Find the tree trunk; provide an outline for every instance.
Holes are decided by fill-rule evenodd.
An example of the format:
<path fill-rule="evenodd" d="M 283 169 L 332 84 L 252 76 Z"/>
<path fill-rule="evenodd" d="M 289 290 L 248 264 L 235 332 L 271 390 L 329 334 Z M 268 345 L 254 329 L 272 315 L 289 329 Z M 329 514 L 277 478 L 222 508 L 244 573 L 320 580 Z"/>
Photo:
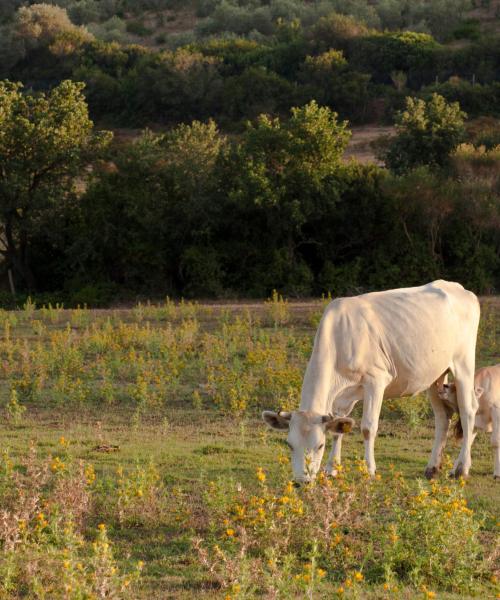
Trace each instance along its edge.
<path fill-rule="evenodd" d="M 12 266 L 15 273 L 19 276 L 29 292 L 35 291 L 36 287 L 36 281 L 27 257 L 27 238 L 25 233 L 20 235 L 20 247 L 18 248 L 15 241 L 13 231 L 13 218 L 9 217 L 6 221 L 5 226 L 5 232 L 7 247 L 7 261 Z"/>

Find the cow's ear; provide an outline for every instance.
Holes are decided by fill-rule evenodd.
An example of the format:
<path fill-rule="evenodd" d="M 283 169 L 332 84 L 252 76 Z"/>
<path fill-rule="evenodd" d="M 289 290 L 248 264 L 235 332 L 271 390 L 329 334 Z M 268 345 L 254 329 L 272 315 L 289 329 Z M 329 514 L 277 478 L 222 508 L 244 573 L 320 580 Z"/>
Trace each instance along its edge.
<path fill-rule="evenodd" d="M 475 387 L 474 391 L 475 391 L 476 398 L 478 399 L 482 396 L 484 392 L 484 388 L 477 386 L 479 387 Z"/>
<path fill-rule="evenodd" d="M 272 428 L 281 430 L 288 429 L 292 413 L 286 412 L 262 411 L 262 419 Z"/>
<path fill-rule="evenodd" d="M 322 422 L 326 424 L 325 430 L 338 434 L 343 433 L 347 433 L 351 431 L 355 424 L 355 422 L 352 418 L 346 417 L 335 417 L 331 415 L 327 415 L 322 417 Z"/>

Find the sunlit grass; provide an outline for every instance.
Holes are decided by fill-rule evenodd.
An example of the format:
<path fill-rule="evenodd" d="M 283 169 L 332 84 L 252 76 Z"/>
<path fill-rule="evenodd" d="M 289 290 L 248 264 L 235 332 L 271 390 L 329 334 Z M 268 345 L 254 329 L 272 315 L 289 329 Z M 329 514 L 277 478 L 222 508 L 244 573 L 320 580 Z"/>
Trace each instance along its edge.
<path fill-rule="evenodd" d="M 315 490 L 297 492 L 287 487 L 290 471 L 283 435 L 267 430 L 258 417 L 259 407 L 297 406 L 300 384 L 321 304 L 242 307 L 210 307 L 168 302 L 156 306 L 148 304 L 121 311 L 66 311 L 60 307 L 39 310 L 29 305 L 24 310 L 0 315 L 3 336 L 0 345 L 4 420 L 0 430 L 6 455 L 1 488 L 2 508 L 10 512 L 8 522 L 26 530 L 26 541 L 7 553 L 5 531 L 0 532 L 5 597 L 44 597 L 22 570 L 28 568 L 53 589 L 51 597 L 72 597 L 64 586 L 99 597 L 93 589 L 103 577 L 119 597 L 145 598 L 246 597 L 274 593 L 279 597 L 434 597 L 495 597 L 499 508 L 498 483 L 492 480 L 492 454 L 488 436 L 480 433 L 474 445 L 471 478 L 463 487 L 442 477 L 435 492 L 421 477 L 432 445 L 433 423 L 425 399 L 416 400 L 415 409 L 408 409 L 411 399 L 385 405 L 376 450 L 379 476 L 372 482 L 362 470 L 362 437 L 355 432 L 344 443 L 346 473 L 337 481 L 320 483 Z M 10 475 L 25 472 L 28 458 L 47 475 L 35 505 L 22 525 Z M 439 575 L 428 568 L 435 547 L 419 546 L 419 518 L 439 521 L 432 530 L 437 545 L 451 545 L 462 574 L 453 581 L 445 567 Z M 496 306 L 486 309 L 479 347 L 481 364 L 497 362 Z M 334 535 L 313 525 L 330 511 L 338 526 Z M 265 500 L 249 521 L 237 520 L 239 505 L 248 515 L 252 497 Z M 411 575 L 409 566 L 418 562 L 410 553 L 414 545 L 419 557 L 419 571 Z M 447 451 L 454 458 L 459 446 L 450 438 Z M 283 545 L 283 530 L 294 530 L 288 545 Z M 10 568 L 11 587 L 6 586 L 5 566 Z M 469 567 L 456 549 L 471 557 Z M 39 559 L 49 552 L 51 567 Z M 40 511 L 46 524 L 40 534 Z M 459 544 L 464 535 L 473 545 Z"/>

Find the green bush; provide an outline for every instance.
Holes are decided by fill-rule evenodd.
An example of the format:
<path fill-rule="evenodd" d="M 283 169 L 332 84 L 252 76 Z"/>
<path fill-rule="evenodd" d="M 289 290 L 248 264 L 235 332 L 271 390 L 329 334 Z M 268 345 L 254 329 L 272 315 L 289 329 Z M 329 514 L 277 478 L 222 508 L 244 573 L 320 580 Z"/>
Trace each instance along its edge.
<path fill-rule="evenodd" d="M 153 30 L 147 27 L 143 22 L 137 20 L 135 21 L 127 21 L 126 26 L 126 30 L 127 32 L 138 36 L 143 37 L 149 36 L 153 34 Z"/>
<path fill-rule="evenodd" d="M 405 111 L 398 114 L 396 120 L 396 127 L 397 135 L 389 141 L 388 149 L 383 156 L 388 167 L 398 173 L 406 172 L 418 166 L 427 165 L 442 167 L 448 163 L 450 154 L 465 138 L 464 119 L 467 115 L 461 111 L 458 103 L 447 103 L 443 97 L 434 93 L 428 102 L 415 98 L 407 98 Z"/>

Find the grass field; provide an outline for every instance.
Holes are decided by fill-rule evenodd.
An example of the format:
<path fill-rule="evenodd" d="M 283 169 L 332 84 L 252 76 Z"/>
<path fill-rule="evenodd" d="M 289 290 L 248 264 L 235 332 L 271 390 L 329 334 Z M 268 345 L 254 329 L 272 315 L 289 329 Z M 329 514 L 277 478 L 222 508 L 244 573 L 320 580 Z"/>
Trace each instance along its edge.
<path fill-rule="evenodd" d="M 324 302 L 288 304 L 276 296 L 270 302 L 258 304 L 206 305 L 164 303 L 110 311 L 38 309 L 29 303 L 20 311 L 0 313 L 0 367 L 4 418 L 0 428 L 3 451 L 0 467 L 0 598 L 291 598 L 347 597 L 352 598 L 499 598 L 499 482 L 492 479 L 492 453 L 487 435 L 479 434 L 474 446 L 471 478 L 466 482 L 449 481 L 444 474 L 435 485 L 421 479 L 432 444 L 433 422 L 425 397 L 385 402 L 376 451 L 378 478 L 369 479 L 362 463 L 363 444 L 357 428 L 344 442 L 344 470 L 337 480 L 321 480 L 312 488 L 296 490 L 288 484 L 290 473 L 284 436 L 269 431 L 259 419 L 260 408 L 297 407 L 301 380 Z M 477 364 L 499 363 L 499 303 L 484 301 Z M 454 458 L 460 447 L 450 438 L 447 451 Z"/>

